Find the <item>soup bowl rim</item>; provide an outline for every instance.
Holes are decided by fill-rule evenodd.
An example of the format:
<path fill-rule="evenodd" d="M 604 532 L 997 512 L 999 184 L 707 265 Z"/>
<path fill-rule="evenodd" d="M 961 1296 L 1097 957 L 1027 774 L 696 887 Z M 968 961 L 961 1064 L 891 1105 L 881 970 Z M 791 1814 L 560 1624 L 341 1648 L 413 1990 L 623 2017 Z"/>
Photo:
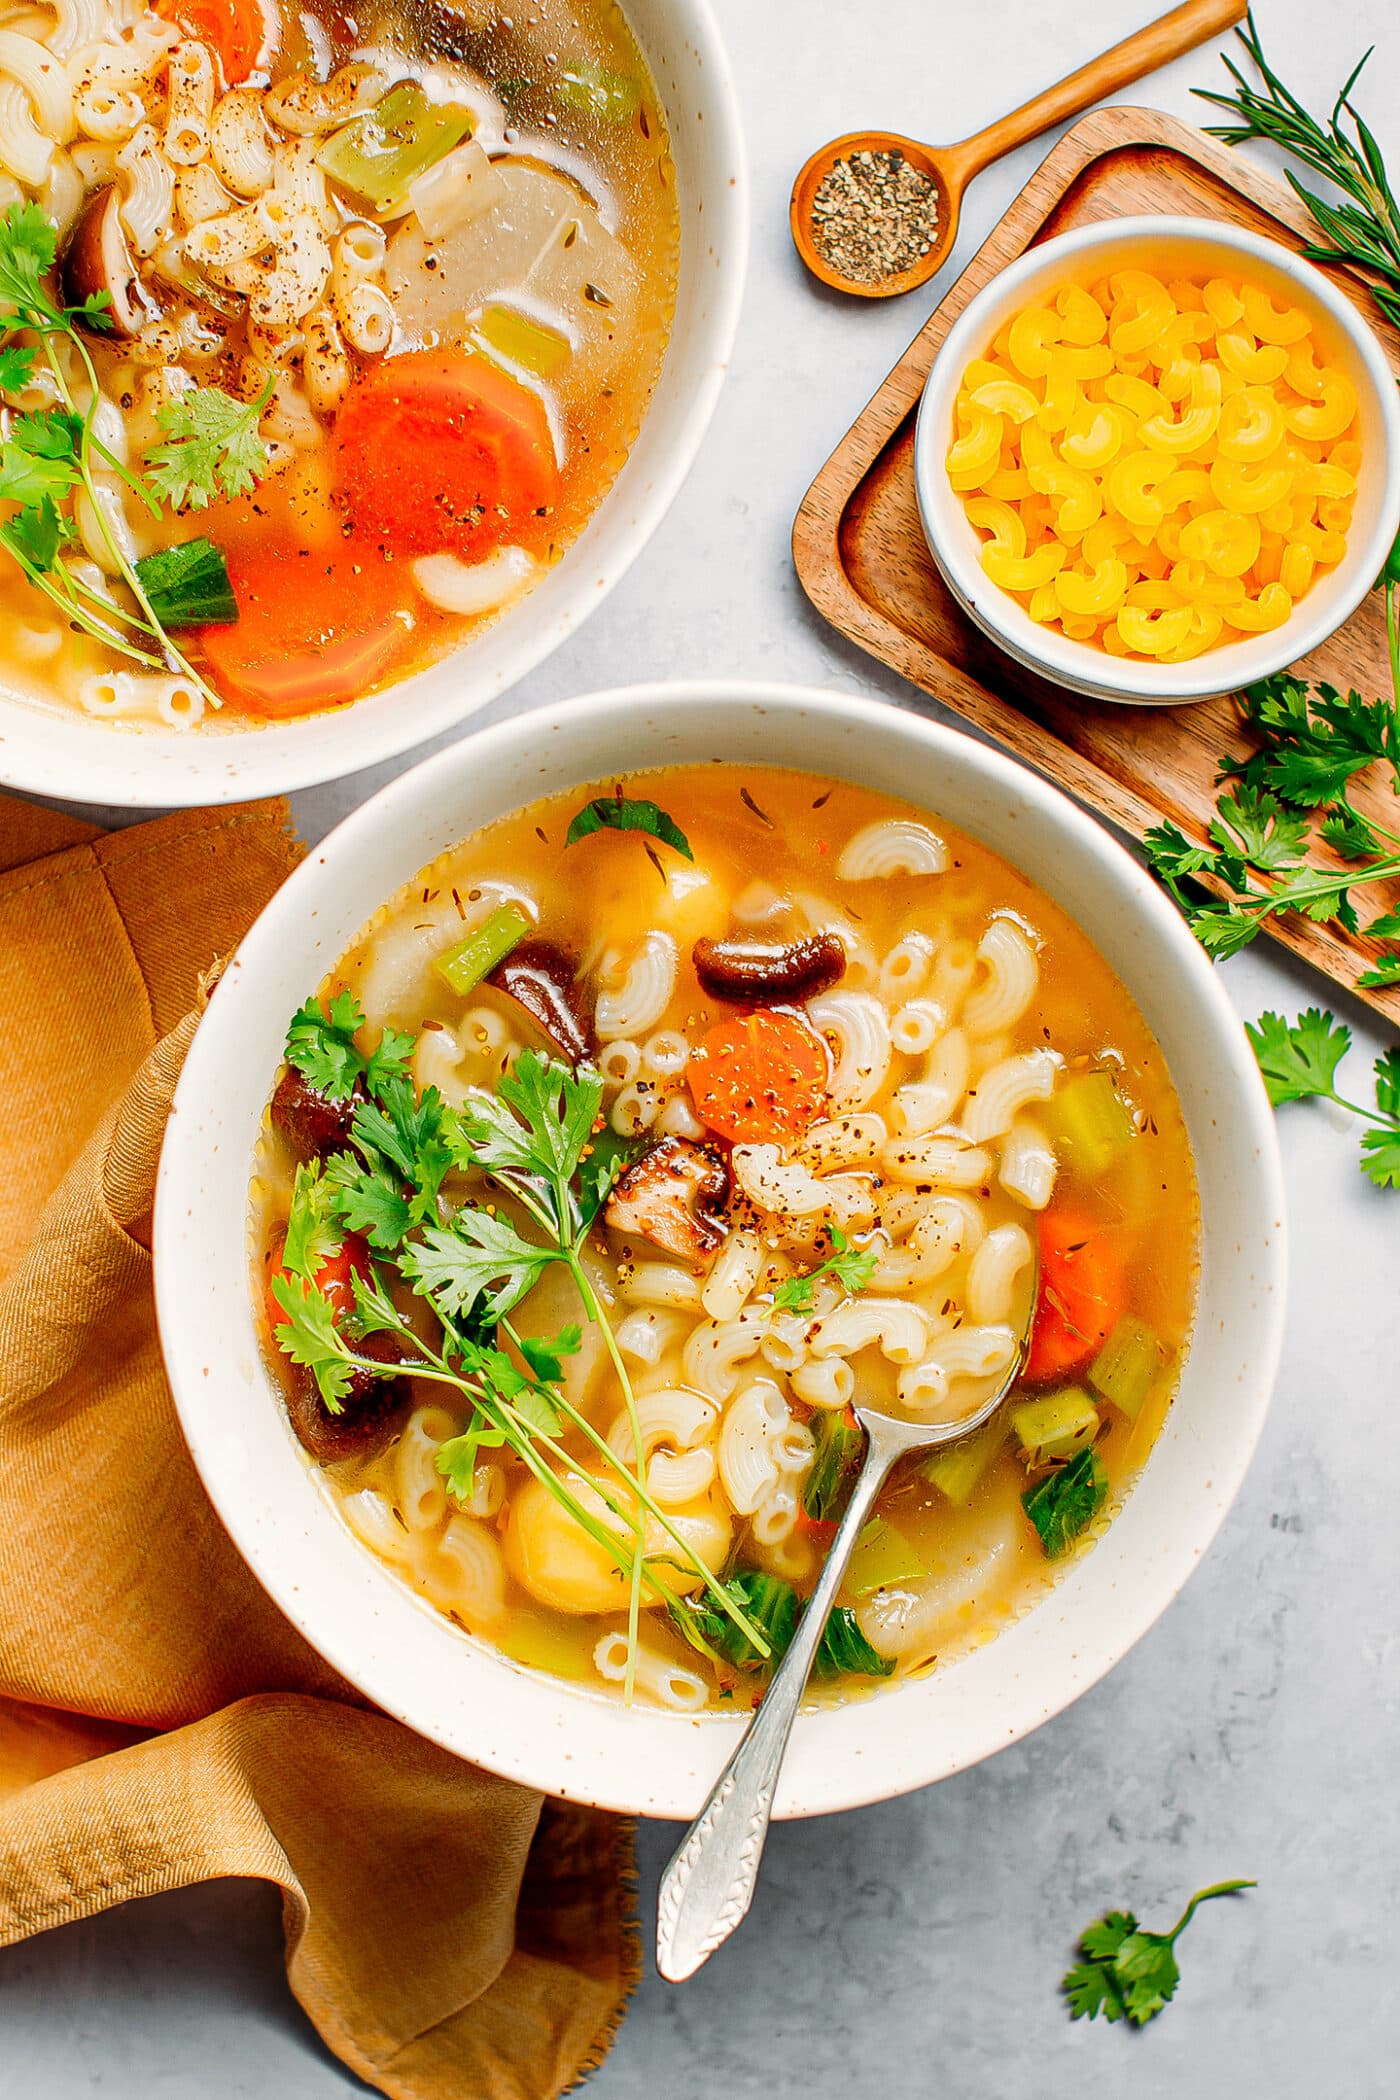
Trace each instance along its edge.
<path fill-rule="evenodd" d="M 1150 1627 L 1205 1552 L 1238 1489 L 1262 1425 L 1281 1346 L 1285 1268 L 1282 1179 L 1274 1122 L 1249 1046 L 1219 978 L 1169 901 L 1111 834 L 1042 778 L 961 733 L 880 701 L 748 680 L 618 687 L 574 701 L 555 718 L 530 713 L 467 738 L 390 783 L 312 850 L 267 906 L 227 966 L 196 1033 L 178 1086 L 157 1180 L 153 1268 L 162 1347 L 179 1420 L 204 1487 L 233 1542 L 275 1602 L 321 1657 L 380 1707 L 460 1756 L 543 1791 L 627 1812 L 684 1817 L 698 1808 L 733 1745 L 738 1716 L 624 1708 L 612 1697 L 513 1663 L 442 1618 L 352 1536 L 293 1437 L 256 1333 L 247 1229 L 248 1179 L 287 1019 L 398 883 L 381 879 L 390 862 L 403 883 L 450 841 L 439 837 L 460 799 L 504 816 L 535 797 L 613 776 L 606 760 L 625 737 L 633 767 L 700 761 L 717 749 L 840 778 L 840 767 L 811 765 L 813 750 L 844 749 L 856 781 L 886 763 L 894 778 L 928 777 L 918 804 L 974 803 L 1006 832 L 1057 847 L 1061 859 L 1038 874 L 1052 898 L 1073 881 L 1138 969 L 1117 967 L 1131 993 L 1178 1017 L 1195 1090 L 1183 1095 L 1199 1170 L 1209 1160 L 1212 1195 L 1203 1215 L 1202 1278 L 1223 1297 L 1203 1307 L 1173 1412 L 1105 1535 L 996 1639 L 932 1672 L 801 1716 L 778 1797 L 778 1816 L 812 1815 L 880 1800 L 954 1773 L 1029 1733 L 1098 1680 Z"/>
<path fill-rule="evenodd" d="M 1140 216 L 1078 226 L 1024 250 L 972 297 L 939 347 L 922 390 L 916 421 L 914 474 L 921 525 L 931 556 L 962 611 L 1018 664 L 1086 697 L 1130 705 L 1174 705 L 1218 696 L 1283 670 L 1321 645 L 1352 615 L 1370 592 L 1400 528 L 1400 396 L 1379 341 L 1352 301 L 1316 266 L 1270 237 L 1227 221 L 1181 215 Z M 962 371 L 1027 299 L 1027 290 L 1063 264 L 1067 275 L 1081 280 L 1101 253 L 1174 244 L 1226 250 L 1289 286 L 1342 340 L 1359 397 L 1379 425 L 1377 457 L 1363 457 L 1358 478 L 1376 489 L 1376 515 L 1365 537 L 1350 537 L 1344 559 L 1310 586 L 1281 628 L 1221 644 L 1180 665 L 1115 656 L 1034 622 L 1013 595 L 993 584 L 980 566 L 980 540 L 944 467 L 944 444 Z"/>
<path fill-rule="evenodd" d="M 626 459 L 559 560 L 523 597 L 437 658 L 354 702 L 295 718 L 188 730 L 132 729 L 86 715 L 77 704 L 31 702 L 0 686 L 0 785 L 98 808 L 164 808 L 219 805 L 304 789 L 385 765 L 463 727 L 469 716 L 494 703 L 570 638 L 619 583 L 657 531 L 697 458 L 727 375 L 740 318 L 750 250 L 751 186 L 737 82 L 711 0 L 644 0 L 626 13 L 667 115 L 672 150 L 684 194 L 677 299 L 660 370 Z M 674 88 L 658 77 L 662 49 L 676 68 Z"/>

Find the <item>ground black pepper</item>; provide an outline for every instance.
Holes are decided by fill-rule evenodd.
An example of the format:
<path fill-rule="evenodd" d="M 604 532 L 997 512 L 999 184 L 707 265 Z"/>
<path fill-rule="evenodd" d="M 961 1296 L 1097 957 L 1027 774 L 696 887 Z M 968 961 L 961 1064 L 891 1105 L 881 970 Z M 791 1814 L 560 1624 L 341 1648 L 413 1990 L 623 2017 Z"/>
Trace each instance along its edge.
<path fill-rule="evenodd" d="M 916 265 L 933 245 L 938 233 L 938 193 L 932 180 L 897 151 L 862 150 L 834 163 L 818 187 L 812 201 L 812 237 L 819 254 L 835 270 L 854 283 L 875 284 Z"/>

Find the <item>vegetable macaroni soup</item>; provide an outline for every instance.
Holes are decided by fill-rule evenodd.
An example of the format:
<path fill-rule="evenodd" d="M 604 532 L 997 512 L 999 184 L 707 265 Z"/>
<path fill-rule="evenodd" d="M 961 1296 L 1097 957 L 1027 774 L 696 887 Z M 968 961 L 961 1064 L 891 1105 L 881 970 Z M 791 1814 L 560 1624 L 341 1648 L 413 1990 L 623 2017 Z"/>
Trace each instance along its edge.
<path fill-rule="evenodd" d="M 987 1639 L 1042 1594 L 1058 1565 L 1089 1548 L 1145 1458 L 1169 1407 L 1194 1307 L 1198 1216 L 1189 1141 L 1161 1053 L 1128 995 L 1083 933 L 1023 875 L 935 818 L 866 790 L 796 773 L 707 765 L 572 792 L 511 816 L 443 855 L 384 907 L 292 1022 L 256 1165 L 251 1211 L 258 1296 L 290 1422 L 356 1537 L 469 1633 L 523 1663 L 679 1710 L 753 1700 L 791 1633 L 862 1456 L 855 1401 L 923 1420 L 960 1418 L 1001 1382 L 1030 1326 L 1024 1375 L 988 1428 L 896 1471 L 858 1545 L 820 1652 L 818 1677 L 845 1689 L 929 1664 Z"/>
<path fill-rule="evenodd" d="M 529 589 L 578 534 L 623 464 L 650 400 L 671 325 L 679 227 L 667 131 L 654 87 L 616 0 L 534 0 L 519 10 L 480 0 L 308 0 L 55 0 L 0 8 L 0 679 L 17 696 L 73 706 L 129 727 L 292 717 L 351 701 L 436 660 Z"/>

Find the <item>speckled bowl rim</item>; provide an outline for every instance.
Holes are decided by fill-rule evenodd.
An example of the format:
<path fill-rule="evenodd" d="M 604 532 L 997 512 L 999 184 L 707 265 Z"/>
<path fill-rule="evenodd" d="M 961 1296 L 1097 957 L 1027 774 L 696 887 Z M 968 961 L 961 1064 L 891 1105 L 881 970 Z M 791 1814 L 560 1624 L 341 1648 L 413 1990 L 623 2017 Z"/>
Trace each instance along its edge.
<path fill-rule="evenodd" d="M 1202 1297 L 1193 1346 L 1168 1422 L 1124 1506 L 1104 1535 L 1031 1610 L 987 1645 L 928 1675 L 799 1719 L 776 1812 L 801 1817 L 872 1802 L 937 1780 L 1024 1736 L 1094 1684 L 1153 1623 L 1205 1552 L 1239 1487 L 1263 1421 L 1281 1348 L 1285 1275 L 1283 1188 L 1274 1123 L 1249 1046 L 1218 977 L 1167 898 L 1110 834 L 1043 779 L 964 735 L 887 704 L 810 689 L 739 681 L 625 687 L 572 701 L 557 718 L 533 713 L 470 737 L 397 779 L 341 824 L 284 884 L 231 960 L 195 1036 L 176 1096 L 159 1172 L 154 1241 L 156 1298 L 166 1365 L 182 1427 L 205 1487 L 236 1545 L 276 1603 L 315 1649 L 375 1703 L 462 1757 L 552 1794 L 646 1815 L 684 1817 L 697 1810 L 735 1741 L 736 1718 L 627 1711 L 604 1695 L 516 1666 L 458 1631 L 365 1551 L 338 1519 L 292 1436 L 258 1345 L 249 1276 L 246 1181 L 287 1019 L 385 897 L 451 842 L 536 797 L 627 769 L 720 758 L 797 766 L 874 786 L 926 805 L 1028 870 L 1095 939 L 1164 1045 L 1186 1112 L 1203 1193 Z"/>
<path fill-rule="evenodd" d="M 1080 226 L 1027 249 L 970 299 L 937 352 L 923 390 L 916 422 L 914 472 L 921 523 L 930 552 L 949 590 L 970 619 L 1018 664 L 1092 699 L 1142 706 L 1180 705 L 1236 690 L 1300 660 L 1342 626 L 1372 589 L 1400 528 L 1400 392 L 1378 339 L 1354 303 L 1317 268 L 1275 240 L 1226 221 L 1185 216 L 1143 216 Z M 1273 291 L 1315 309 L 1340 342 L 1357 392 L 1365 440 L 1359 486 L 1359 529 L 1353 529 L 1343 561 L 1316 581 L 1281 628 L 1216 647 L 1180 665 L 1108 656 L 1033 621 L 1017 600 L 991 583 L 980 563 L 981 541 L 949 481 L 944 459 L 960 375 L 1006 322 L 1050 280 L 1112 267 L 1135 249 L 1177 245 L 1201 254 L 1214 248 L 1236 268 L 1260 274 Z"/>
<path fill-rule="evenodd" d="M 101 806 L 158 808 L 223 804 L 304 788 L 383 764 L 452 729 L 492 702 L 569 638 L 621 579 L 655 532 L 689 473 L 713 414 L 728 369 L 741 310 L 749 250 L 749 177 L 737 87 L 709 0 L 627 0 L 626 14 L 649 63 L 669 122 L 681 219 L 681 254 L 675 318 L 657 385 L 628 459 L 579 536 L 527 597 L 443 659 L 349 706 L 294 720 L 207 731 L 132 730 L 86 716 L 77 706 L 41 706 L 0 693 L 0 785 Z"/>

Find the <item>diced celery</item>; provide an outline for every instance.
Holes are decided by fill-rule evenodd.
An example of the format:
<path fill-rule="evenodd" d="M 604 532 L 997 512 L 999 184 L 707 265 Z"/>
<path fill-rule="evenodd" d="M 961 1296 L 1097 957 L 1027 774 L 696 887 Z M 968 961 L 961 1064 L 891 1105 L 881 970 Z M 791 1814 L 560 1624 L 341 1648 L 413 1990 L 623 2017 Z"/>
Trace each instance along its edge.
<path fill-rule="evenodd" d="M 1101 1420 L 1087 1393 L 1080 1387 L 1073 1386 L 1020 1405 L 1011 1410 L 1011 1422 L 1028 1464 L 1033 1467 L 1066 1459 L 1093 1442 Z"/>
<path fill-rule="evenodd" d="M 1125 1315 L 1117 1324 L 1087 1373 L 1092 1389 L 1130 1418 L 1136 1417 L 1160 1376 L 1166 1355 L 1154 1331 L 1133 1315 Z"/>
<path fill-rule="evenodd" d="M 472 330 L 472 340 L 488 354 L 518 369 L 522 369 L 542 378 L 548 378 L 570 356 L 571 344 L 562 333 L 513 307 L 493 302 L 482 309 Z"/>
<path fill-rule="evenodd" d="M 416 82 L 406 81 L 392 87 L 375 109 L 359 114 L 325 141 L 316 155 L 317 165 L 335 186 L 372 211 L 385 214 L 405 205 L 413 181 L 452 149 L 474 129 L 473 111 L 460 105 L 431 102 Z"/>
<path fill-rule="evenodd" d="M 959 1507 L 968 1504 L 979 1483 L 1005 1441 L 1005 1430 L 1001 1421 L 993 1421 L 985 1430 L 934 1453 L 921 1468 L 923 1477 L 939 1489 L 950 1502 Z"/>
<path fill-rule="evenodd" d="M 636 115 L 641 103 L 641 88 L 637 78 L 619 74 L 589 61 L 575 61 L 567 66 L 561 75 L 557 91 L 559 100 L 571 107 L 591 112 L 610 122 L 623 122 Z"/>
<path fill-rule="evenodd" d="M 926 1576 L 929 1571 L 920 1555 L 897 1526 L 882 1516 L 875 1516 L 865 1527 L 858 1538 L 847 1573 L 846 1585 L 853 1596 L 862 1597 L 880 1589 L 889 1589 Z"/>
<path fill-rule="evenodd" d="M 531 921 L 517 905 L 507 904 L 495 911 L 460 943 L 434 963 L 437 972 L 454 992 L 465 995 L 493 970 L 531 929 Z"/>
<path fill-rule="evenodd" d="M 1070 1077 L 1054 1094 L 1046 1113 L 1052 1145 L 1068 1167 L 1082 1176 L 1093 1178 L 1105 1173 L 1137 1134 L 1131 1113 L 1120 1094 L 1112 1072 L 1102 1067 Z"/>

